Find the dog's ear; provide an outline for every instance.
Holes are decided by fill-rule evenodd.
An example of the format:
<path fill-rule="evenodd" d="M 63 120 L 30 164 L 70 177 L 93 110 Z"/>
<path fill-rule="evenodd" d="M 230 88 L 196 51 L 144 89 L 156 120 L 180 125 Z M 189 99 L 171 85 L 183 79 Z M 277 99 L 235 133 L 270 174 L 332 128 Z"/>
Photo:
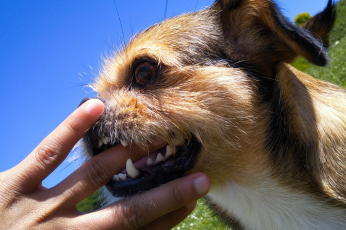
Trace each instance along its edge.
<path fill-rule="evenodd" d="M 332 0 L 329 0 L 327 7 L 321 12 L 317 14 L 302 25 L 302 28 L 307 30 L 311 32 L 311 33 L 316 39 L 320 39 L 323 41 L 324 47 L 328 48 L 329 44 L 329 34 L 333 27 L 334 23 L 336 19 L 336 10 L 335 5 Z"/>
<path fill-rule="evenodd" d="M 311 29 L 314 33 L 318 34 L 326 28 L 332 27 L 330 19 L 326 26 L 318 26 L 319 20 L 313 20 L 305 26 L 305 29 L 299 27 L 289 21 L 279 10 L 273 1 L 269 0 L 218 0 L 211 6 L 211 10 L 219 12 L 220 23 L 222 27 L 226 41 L 232 46 L 229 51 L 229 55 L 241 61 L 247 61 L 254 65 L 258 70 L 265 74 L 272 74 L 271 68 L 280 62 L 291 63 L 299 54 L 312 63 L 319 66 L 324 66 L 329 62 L 322 42 L 314 37 L 306 29 Z M 329 4 L 333 9 L 332 0 L 329 0 Z"/>

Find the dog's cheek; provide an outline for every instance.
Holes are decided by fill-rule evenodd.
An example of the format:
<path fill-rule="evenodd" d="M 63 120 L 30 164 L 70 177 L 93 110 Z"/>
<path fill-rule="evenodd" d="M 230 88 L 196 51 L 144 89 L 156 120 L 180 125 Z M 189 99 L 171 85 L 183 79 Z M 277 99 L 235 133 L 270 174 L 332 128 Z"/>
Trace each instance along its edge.
<path fill-rule="evenodd" d="M 212 184 L 222 184 L 231 180 L 243 184 L 250 185 L 258 180 L 263 176 L 261 172 L 266 171 L 270 166 L 265 154 L 266 132 L 269 123 L 266 112 L 268 110 L 262 102 L 254 82 L 245 76 L 245 74 L 235 70 L 218 69 L 219 75 L 213 75 L 213 68 L 203 70 L 204 75 L 200 73 L 198 83 L 194 90 L 201 92 L 201 93 L 194 95 L 193 99 L 189 99 L 188 95 L 180 97 L 180 103 L 185 105 L 175 109 L 175 116 L 180 116 L 180 119 L 197 138 L 202 143 L 202 150 L 199 154 L 194 168 L 190 173 L 201 171 L 206 173 L 210 177 Z"/>

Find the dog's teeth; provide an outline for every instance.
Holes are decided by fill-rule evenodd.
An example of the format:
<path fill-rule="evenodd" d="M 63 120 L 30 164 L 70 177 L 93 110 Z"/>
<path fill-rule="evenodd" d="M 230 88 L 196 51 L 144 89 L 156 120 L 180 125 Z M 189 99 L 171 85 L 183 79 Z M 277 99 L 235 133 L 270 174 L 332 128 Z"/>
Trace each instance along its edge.
<path fill-rule="evenodd" d="M 128 142 L 124 140 L 120 140 L 122 146 L 126 147 L 128 144 Z"/>
<path fill-rule="evenodd" d="M 161 160 L 162 162 L 164 158 L 162 154 L 160 153 L 158 153 L 155 161 L 156 164 L 161 162 Z"/>
<path fill-rule="evenodd" d="M 118 176 L 120 180 L 125 181 L 127 178 L 127 174 L 125 174 L 119 173 Z"/>
<path fill-rule="evenodd" d="M 128 159 L 126 163 L 126 167 L 127 173 L 128 174 L 130 178 L 135 178 L 139 175 L 139 171 L 135 168 L 131 159 Z"/>
<path fill-rule="evenodd" d="M 178 136 L 174 138 L 173 137 L 172 142 L 174 146 L 183 145 L 184 143 L 184 139 L 180 136 Z"/>
<path fill-rule="evenodd" d="M 100 148 L 103 144 L 103 140 L 101 139 L 99 139 L 98 144 L 98 148 Z"/>
<path fill-rule="evenodd" d="M 173 155 L 174 152 L 172 147 L 169 145 L 166 146 L 166 150 L 165 159 L 166 159 L 172 155 Z"/>
<path fill-rule="evenodd" d="M 153 160 L 150 158 L 148 158 L 147 161 L 146 165 L 149 166 L 151 166 L 153 164 Z"/>
<path fill-rule="evenodd" d="M 103 137 L 102 140 L 104 142 L 102 143 L 106 145 L 109 144 L 109 143 L 111 139 L 110 137 Z"/>
<path fill-rule="evenodd" d="M 119 181 L 120 179 L 118 175 L 114 175 L 113 178 L 113 180 Z"/>

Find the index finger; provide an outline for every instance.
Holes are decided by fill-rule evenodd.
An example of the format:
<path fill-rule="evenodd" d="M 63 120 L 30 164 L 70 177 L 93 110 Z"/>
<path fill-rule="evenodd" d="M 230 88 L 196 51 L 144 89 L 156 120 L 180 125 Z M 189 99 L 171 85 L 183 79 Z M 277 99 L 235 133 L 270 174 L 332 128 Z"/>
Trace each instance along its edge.
<path fill-rule="evenodd" d="M 104 110 L 104 105 L 100 100 L 94 99 L 90 99 L 83 104 L 78 108 L 66 119 L 50 134 L 35 148 L 33 152 L 29 155 L 19 164 L 12 170 L 15 170 L 16 184 L 21 187 L 21 190 L 29 191 L 37 188 L 46 177 L 56 168 L 60 165 L 74 146 L 83 136 L 87 131 L 101 116 Z"/>

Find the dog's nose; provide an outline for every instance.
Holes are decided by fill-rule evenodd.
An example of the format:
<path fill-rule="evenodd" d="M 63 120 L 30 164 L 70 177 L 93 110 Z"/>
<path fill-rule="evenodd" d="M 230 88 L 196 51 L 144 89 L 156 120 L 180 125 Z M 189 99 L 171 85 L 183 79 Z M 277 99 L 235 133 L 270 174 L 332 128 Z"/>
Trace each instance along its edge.
<path fill-rule="evenodd" d="M 81 101 L 81 102 L 78 107 L 80 106 L 87 101 L 91 99 L 98 99 L 102 101 L 104 103 L 106 102 L 102 99 L 97 97 L 87 97 L 85 98 Z"/>

